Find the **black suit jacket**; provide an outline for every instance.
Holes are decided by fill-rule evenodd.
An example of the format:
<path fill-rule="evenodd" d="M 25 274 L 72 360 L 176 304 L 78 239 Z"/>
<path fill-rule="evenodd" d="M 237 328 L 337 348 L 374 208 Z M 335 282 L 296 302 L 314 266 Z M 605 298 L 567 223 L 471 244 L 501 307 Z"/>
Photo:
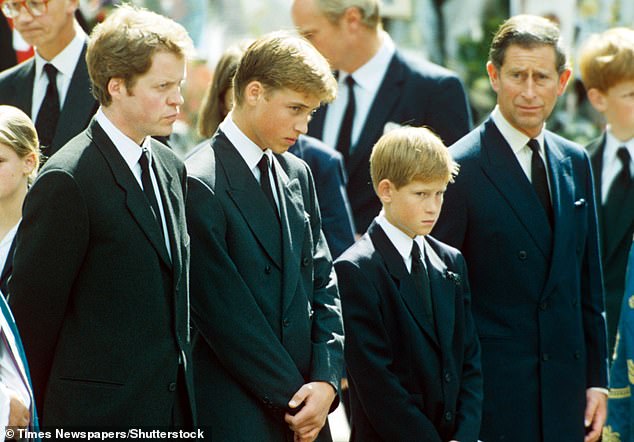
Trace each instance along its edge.
<path fill-rule="evenodd" d="M 273 155 L 280 198 L 281 228 L 257 181 L 238 152 L 222 132 L 217 132 L 210 145 L 201 149 L 187 160 L 189 191 L 187 203 L 188 226 L 192 237 L 192 316 L 199 332 L 194 347 L 196 392 L 198 398 L 199 424 L 210 427 L 212 439 L 220 441 L 271 441 L 292 440 L 292 434 L 284 420 L 289 400 L 304 383 L 321 380 L 338 387 L 342 368 L 343 334 L 339 299 L 330 257 L 322 232 L 314 184 L 308 166 L 291 154 Z M 326 424 L 318 440 L 330 440 L 330 432 Z"/>
<path fill-rule="evenodd" d="M 600 139 L 595 140 L 586 147 L 590 156 L 593 172 L 599 227 L 599 234 L 601 242 L 603 271 L 605 289 L 609 347 L 613 349 L 625 287 L 625 277 L 628 255 L 634 234 L 634 184 L 630 185 L 626 195 L 625 201 L 617 217 L 606 220 L 601 199 L 602 191 L 602 180 L 603 156 L 605 145 L 605 134 Z"/>
<path fill-rule="evenodd" d="M 70 140 L 86 128 L 98 107 L 98 103 L 92 95 L 90 80 L 85 59 L 86 44 L 76 66 L 60 115 L 55 135 L 51 145 L 46 147 L 43 152 L 47 157 L 55 153 Z M 12 105 L 22 110 L 35 122 L 37 115 L 31 115 L 33 87 L 35 72 L 35 58 L 33 57 L 14 67 L 0 73 L 0 104 Z"/>
<path fill-rule="evenodd" d="M 373 222 L 367 233 L 335 262 L 340 287 L 346 335 L 345 358 L 350 382 L 351 420 L 351 441 L 380 441 L 477 441 L 480 425 L 482 390 L 479 343 L 470 310 L 470 296 L 465 263 L 458 251 L 427 236 L 425 240 L 425 252 L 433 302 L 436 330 L 425 316 L 421 293 L 417 293 L 411 276 L 398 252 L 380 226 Z"/>
<path fill-rule="evenodd" d="M 492 120 L 488 120 L 450 148 L 450 152 L 461 168 L 456 181 L 448 186 L 440 218 L 433 230 L 433 236 L 461 250 L 469 267 L 473 312 L 481 343 L 484 390 L 481 440 L 489 442 L 510 440 L 517 442 L 581 441 L 584 437 L 584 415 L 587 387 L 607 387 L 607 355 L 602 282 L 592 178 L 589 158 L 581 147 L 549 131 L 544 132 L 554 223 L 553 229 L 535 191 L 510 147 Z"/>
<path fill-rule="evenodd" d="M 0 291 L 6 296 L 8 296 L 8 282 L 12 272 L 13 268 L 13 257 L 15 250 L 15 246 L 16 242 L 15 237 L 10 246 L 7 256 L 6 260 L 0 274 Z"/>
<path fill-rule="evenodd" d="M 303 135 L 298 140 L 288 151 L 304 160 L 309 166 L 313 175 L 322 219 L 322 228 L 332 256 L 336 258 L 354 243 L 354 230 L 351 210 L 346 189 L 347 179 L 342 155 L 319 140 L 312 137 Z"/>
<path fill-rule="evenodd" d="M 94 120 L 89 127 L 46 163 L 27 195 L 22 222 L 18 231 L 13 274 L 10 283 L 10 304 L 20 331 L 30 365 L 36 401 L 43 426 L 97 426 L 101 427 L 166 426 L 171 422 L 173 407 L 179 388 L 187 388 L 193 406 L 189 327 L 188 278 L 188 237 L 186 230 L 184 201 L 186 185 L 185 167 L 169 149 L 154 140 L 152 146 L 153 162 L 167 221 L 171 250 L 170 260 L 161 233 L 141 188 L 124 160 L 98 123 Z M 186 385 L 178 384 L 179 358 L 184 362 Z"/>
<path fill-rule="evenodd" d="M 471 127 L 471 115 L 467 97 L 460 79 L 453 72 L 427 61 L 420 62 L 407 59 L 397 51 L 391 61 L 369 112 L 357 144 L 351 148 L 351 152 L 346 168 L 348 175 L 348 193 L 357 233 L 363 233 L 380 210 L 380 203 L 372 187 L 369 166 L 369 160 L 372 148 L 384 132 L 387 123 L 416 126 L 426 125 L 439 135 L 448 146 L 469 131 Z M 324 120 L 328 107 L 324 106 L 317 111 L 309 126 L 309 135 L 323 140 Z"/>

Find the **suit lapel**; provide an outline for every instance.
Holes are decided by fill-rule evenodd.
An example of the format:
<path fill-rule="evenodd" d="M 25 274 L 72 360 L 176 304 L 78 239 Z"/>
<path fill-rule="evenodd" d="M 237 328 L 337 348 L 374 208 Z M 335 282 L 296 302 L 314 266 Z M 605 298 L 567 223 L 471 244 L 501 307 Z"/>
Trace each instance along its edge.
<path fill-rule="evenodd" d="M 13 81 L 14 98 L 11 103 L 6 104 L 12 104 L 24 111 L 26 114 L 31 116 L 34 124 L 36 120 L 36 115 L 31 115 L 32 111 L 32 93 L 35 74 L 35 58 L 33 57 L 28 61 L 17 71 Z"/>
<path fill-rule="evenodd" d="M 552 231 L 547 217 L 532 186 L 521 167 L 514 153 L 491 119 L 484 123 L 481 134 L 482 158 L 481 166 L 484 173 L 516 214 L 519 221 L 526 229 L 546 259 L 550 259 L 552 243 Z"/>
<path fill-rule="evenodd" d="M 227 193 L 234 203 L 257 240 L 276 266 L 282 270 L 282 243 L 280 227 L 272 208 L 255 178 L 238 152 L 223 133 L 217 133 L 213 144 L 216 155 L 217 162 L 223 169 L 228 185 Z"/>
<path fill-rule="evenodd" d="M 368 167 L 369 150 L 371 150 L 374 143 L 380 136 L 387 121 L 389 116 L 393 113 L 393 108 L 401 97 L 400 93 L 404 79 L 404 65 L 398 53 L 395 53 L 389 65 L 382 83 L 371 106 L 360 136 L 351 153 L 347 166 L 348 174 L 352 175 L 355 170 L 360 167 Z M 396 123 L 403 124 L 408 122 L 398 122 Z"/>
<path fill-rule="evenodd" d="M 13 265 L 13 257 L 16 245 L 15 235 L 10 246 L 2 273 L 0 275 L 0 288 L 4 296 L 8 296 L 7 290 L 5 290 L 8 285 L 8 279 L 12 273 Z"/>
<path fill-rule="evenodd" d="M 402 257 L 393 245 L 381 227 L 374 220 L 368 231 L 375 248 L 382 258 L 388 271 L 395 281 L 398 288 L 398 292 L 415 321 L 434 344 L 438 345 L 438 340 L 434 329 L 432 325 L 425 316 L 422 295 L 418 293 L 415 287 L 413 279 L 406 267 Z"/>
<path fill-rule="evenodd" d="M 545 146 L 548 153 L 547 156 L 554 217 L 554 227 L 551 265 L 548 279 L 543 293 L 547 295 L 558 281 L 558 277 L 561 273 L 559 267 L 566 264 L 566 256 L 570 237 L 573 233 L 569 226 L 574 225 L 574 216 L 575 204 L 574 196 L 571 192 L 575 187 L 572 172 L 571 158 L 564 154 L 552 136 L 546 131 L 545 138 Z"/>
<path fill-rule="evenodd" d="M 64 103 L 63 108 L 60 113 L 60 117 L 52 145 L 58 149 L 62 147 L 66 140 L 70 139 L 74 134 L 78 134 L 84 129 L 87 119 L 97 110 L 97 102 L 91 94 L 91 86 L 85 58 L 86 48 L 85 43 L 82 52 L 72 77 Z"/>
<path fill-rule="evenodd" d="M 277 159 L 277 155 L 273 155 L 273 164 L 276 174 L 276 185 L 279 192 L 280 213 L 282 236 L 283 278 L 283 312 L 289 307 L 292 301 L 299 274 L 297 270 L 300 266 L 305 224 L 304 215 L 304 207 L 301 188 L 298 179 L 290 180 Z"/>
<path fill-rule="evenodd" d="M 433 306 L 435 321 L 437 325 L 436 329 L 439 343 L 444 354 L 450 354 L 452 344 L 455 316 L 455 300 L 456 282 L 451 280 L 447 277 L 448 270 L 445 264 L 430 245 L 425 239 L 425 252 L 426 262 L 430 283 Z"/>
<path fill-rule="evenodd" d="M 166 248 L 164 239 L 154 216 L 142 190 L 131 171 L 110 139 L 97 122 L 94 120 L 90 123 L 88 135 L 91 138 L 102 153 L 111 170 L 116 181 L 119 186 L 126 194 L 126 202 L 128 210 L 140 227 L 161 258 L 168 267 L 171 267 L 171 262 Z"/>

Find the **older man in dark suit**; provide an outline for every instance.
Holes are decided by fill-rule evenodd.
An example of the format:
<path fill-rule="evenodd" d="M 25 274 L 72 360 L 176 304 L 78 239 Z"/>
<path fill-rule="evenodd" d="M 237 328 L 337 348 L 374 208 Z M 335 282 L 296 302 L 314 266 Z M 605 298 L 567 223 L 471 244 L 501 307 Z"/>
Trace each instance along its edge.
<path fill-rule="evenodd" d="M 27 43 L 35 47 L 35 57 L 0 73 L 0 103 L 16 106 L 26 113 L 35 122 L 44 154 L 50 156 L 56 152 L 73 137 L 86 128 L 97 108 L 98 104 L 90 92 L 90 81 L 85 61 L 87 37 L 74 16 L 79 4 L 79 0 L 56 0 L 27 3 L 11 0 L 7 0 L 2 3 L 2 12 L 13 19 L 15 28 Z"/>
<path fill-rule="evenodd" d="M 348 191 L 357 234 L 363 234 L 381 207 L 370 183 L 369 160 L 372 147 L 382 134 L 391 127 L 402 125 L 429 126 L 448 146 L 471 129 L 471 116 L 467 98 L 461 82 L 453 72 L 427 61 L 416 62 L 408 59 L 397 49 L 387 33 L 382 31 L 378 0 L 363 1 L 345 0 L 326 1 L 322 0 L 294 0 L 292 8 L 292 18 L 299 30 L 328 60 L 333 68 L 338 70 L 339 93 L 334 102 L 318 110 L 309 127 L 309 134 L 342 152 L 348 175 Z"/>
<path fill-rule="evenodd" d="M 482 441 L 536 442 L 598 440 L 606 416 L 607 384 L 607 353 L 602 281 L 592 175 L 588 156 L 581 147 L 544 129 L 544 124 L 567 83 L 570 73 L 558 30 L 552 22 L 537 16 L 517 16 L 505 21 L 494 37 L 487 66 L 491 84 L 497 95 L 497 106 L 487 121 L 451 147 L 450 152 L 461 168 L 455 183 L 448 188 L 442 213 L 432 235 L 462 250 L 469 267 L 474 316 L 481 343 L 484 384 Z"/>
<path fill-rule="evenodd" d="M 320 102 L 334 97 L 336 85 L 326 61 L 303 39 L 282 33 L 267 35 L 253 43 L 243 55 L 234 78 L 234 108 L 221 124 L 209 146 L 198 151 L 187 160 L 189 191 L 187 202 L 188 225 L 192 240 L 191 289 L 193 318 L 199 333 L 194 349 L 195 381 L 200 426 L 208 426 L 214 441 L 330 441 L 331 437 L 326 416 L 335 407 L 343 356 L 343 329 L 338 293 L 330 256 L 323 234 L 314 183 L 308 165 L 287 151 L 306 130 L 310 115 Z"/>
<path fill-rule="evenodd" d="M 23 220 L 18 231 L 13 274 L 10 284 L 10 301 L 31 367 L 35 398 L 44 427 L 188 427 L 194 423 L 187 276 L 189 252 L 185 221 L 185 167 L 167 147 L 152 139 L 150 135 L 169 135 L 183 100 L 179 90 L 184 78 L 187 54 L 193 46 L 183 27 L 155 13 L 122 7 L 95 29 L 86 54 L 94 92 L 102 105 L 88 128 L 69 143 L 45 165 L 26 199 Z"/>

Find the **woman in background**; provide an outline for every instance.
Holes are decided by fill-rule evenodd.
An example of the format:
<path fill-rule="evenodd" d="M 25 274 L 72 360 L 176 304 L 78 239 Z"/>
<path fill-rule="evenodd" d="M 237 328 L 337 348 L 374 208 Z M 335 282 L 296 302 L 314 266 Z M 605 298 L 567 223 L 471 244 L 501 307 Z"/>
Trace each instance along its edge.
<path fill-rule="evenodd" d="M 7 296 L 7 284 L 12 268 L 12 261 L 14 245 L 14 238 L 22 216 L 22 207 L 28 188 L 36 173 L 39 165 L 39 143 L 37 133 L 33 124 L 28 116 L 20 110 L 12 106 L 0 105 L 0 268 L 2 272 L 0 276 L 0 290 Z"/>

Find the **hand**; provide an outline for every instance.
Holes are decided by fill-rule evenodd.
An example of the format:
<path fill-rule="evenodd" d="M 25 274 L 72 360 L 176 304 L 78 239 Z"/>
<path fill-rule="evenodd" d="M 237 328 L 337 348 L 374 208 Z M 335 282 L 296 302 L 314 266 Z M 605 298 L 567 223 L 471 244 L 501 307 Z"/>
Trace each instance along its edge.
<path fill-rule="evenodd" d="M 14 429 L 23 428 L 27 428 L 30 421 L 30 411 L 19 398 L 15 392 L 9 390 L 10 392 L 10 406 L 9 419 L 7 427 Z"/>
<path fill-rule="evenodd" d="M 349 383 L 347 378 L 345 377 L 341 379 L 340 384 L 341 390 L 344 391 L 348 389 L 349 387 Z"/>
<path fill-rule="evenodd" d="M 331 404 L 335 398 L 336 393 L 332 385 L 326 382 L 312 382 L 302 386 L 291 399 L 288 404 L 290 408 L 297 408 L 303 403 L 303 407 L 297 414 L 293 416 L 287 413 L 284 419 L 294 433 L 294 442 L 310 442 L 314 441 L 325 424 Z"/>
<path fill-rule="evenodd" d="M 586 400 L 585 421 L 584 423 L 587 430 L 589 430 L 585 437 L 584 442 L 594 442 L 598 441 L 606 420 L 607 410 L 607 396 L 603 392 L 591 389 L 586 389 Z"/>

